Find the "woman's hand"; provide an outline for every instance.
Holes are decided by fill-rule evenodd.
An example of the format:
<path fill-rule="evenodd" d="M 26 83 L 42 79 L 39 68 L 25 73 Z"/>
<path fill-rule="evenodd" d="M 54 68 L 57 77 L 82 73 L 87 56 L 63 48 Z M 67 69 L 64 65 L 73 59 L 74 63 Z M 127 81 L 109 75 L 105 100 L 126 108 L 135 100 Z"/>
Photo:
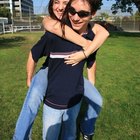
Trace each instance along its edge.
<path fill-rule="evenodd" d="M 74 66 L 80 62 L 81 61 L 85 59 L 86 59 L 86 58 L 83 51 L 79 51 L 77 52 L 72 54 L 65 58 L 64 59 L 66 64 L 72 64 L 70 65 Z"/>

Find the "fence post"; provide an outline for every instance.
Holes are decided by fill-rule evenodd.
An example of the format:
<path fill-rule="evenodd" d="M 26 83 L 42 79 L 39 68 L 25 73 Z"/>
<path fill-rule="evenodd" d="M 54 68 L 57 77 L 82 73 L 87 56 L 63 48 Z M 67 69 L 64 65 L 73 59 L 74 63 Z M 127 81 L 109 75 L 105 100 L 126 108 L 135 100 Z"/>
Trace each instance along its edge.
<path fill-rule="evenodd" d="M 133 27 L 135 32 L 136 28 L 135 30 L 136 27 L 136 23 L 135 14 L 134 16 L 134 27 Z"/>
<path fill-rule="evenodd" d="M 120 18 L 120 26 L 122 29 L 122 15 Z"/>
<path fill-rule="evenodd" d="M 4 22 L 2 22 L 3 30 L 4 35 L 5 33 L 5 26 Z"/>
<path fill-rule="evenodd" d="M 31 21 L 31 8 L 30 10 L 31 7 L 29 5 L 29 21 L 30 33 L 32 31 L 31 26 L 32 26 Z"/>
<path fill-rule="evenodd" d="M 12 22 L 11 29 L 12 35 L 14 31 L 14 20 L 13 13 L 11 17 Z"/>

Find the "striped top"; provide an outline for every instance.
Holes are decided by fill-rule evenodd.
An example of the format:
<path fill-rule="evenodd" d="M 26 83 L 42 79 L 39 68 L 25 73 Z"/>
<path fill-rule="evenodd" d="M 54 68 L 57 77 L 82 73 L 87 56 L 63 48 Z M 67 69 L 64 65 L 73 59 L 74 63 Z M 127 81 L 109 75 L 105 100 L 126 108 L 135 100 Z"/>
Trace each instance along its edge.
<path fill-rule="evenodd" d="M 74 52 L 82 50 L 81 49 L 81 47 L 71 42 L 65 40 L 49 32 L 46 32 L 39 42 L 40 45 L 35 45 L 32 49 L 32 55 L 35 62 L 37 62 L 39 58 L 46 55 L 49 56 L 49 61 L 50 62 L 46 61 L 49 68 L 48 71 L 48 85 L 45 98 L 44 103 L 53 108 L 58 109 L 65 109 L 73 106 L 80 102 L 81 99 L 83 95 L 84 90 L 83 77 L 83 69 L 85 61 L 85 60 L 82 61 L 78 64 L 74 66 L 64 64 L 64 57 L 66 57 Z M 90 27 L 87 35 L 83 35 L 88 39 L 93 39 L 94 35 L 91 29 Z"/>

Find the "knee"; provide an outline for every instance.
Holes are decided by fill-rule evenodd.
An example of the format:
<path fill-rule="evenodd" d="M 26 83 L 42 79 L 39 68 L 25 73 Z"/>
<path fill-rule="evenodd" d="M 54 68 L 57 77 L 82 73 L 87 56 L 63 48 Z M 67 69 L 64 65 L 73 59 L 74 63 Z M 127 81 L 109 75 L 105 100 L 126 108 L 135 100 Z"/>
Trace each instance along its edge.
<path fill-rule="evenodd" d="M 40 105 L 43 99 L 43 95 L 37 90 L 38 91 L 32 90 L 32 92 L 31 92 L 29 97 L 27 106 L 32 113 L 35 114 L 37 113 L 35 112 L 37 112 Z"/>

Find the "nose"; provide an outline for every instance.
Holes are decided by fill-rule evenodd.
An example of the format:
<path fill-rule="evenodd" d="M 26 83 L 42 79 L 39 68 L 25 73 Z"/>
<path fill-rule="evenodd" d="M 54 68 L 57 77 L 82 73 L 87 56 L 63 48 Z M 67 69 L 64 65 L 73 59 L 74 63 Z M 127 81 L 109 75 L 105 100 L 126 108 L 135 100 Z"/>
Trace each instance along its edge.
<path fill-rule="evenodd" d="M 81 19 L 80 18 L 77 13 L 74 15 L 73 16 L 73 20 L 77 21 Z"/>
<path fill-rule="evenodd" d="M 64 9 L 64 5 L 62 4 L 60 4 L 58 8 L 59 8 L 60 11 L 63 11 Z"/>

